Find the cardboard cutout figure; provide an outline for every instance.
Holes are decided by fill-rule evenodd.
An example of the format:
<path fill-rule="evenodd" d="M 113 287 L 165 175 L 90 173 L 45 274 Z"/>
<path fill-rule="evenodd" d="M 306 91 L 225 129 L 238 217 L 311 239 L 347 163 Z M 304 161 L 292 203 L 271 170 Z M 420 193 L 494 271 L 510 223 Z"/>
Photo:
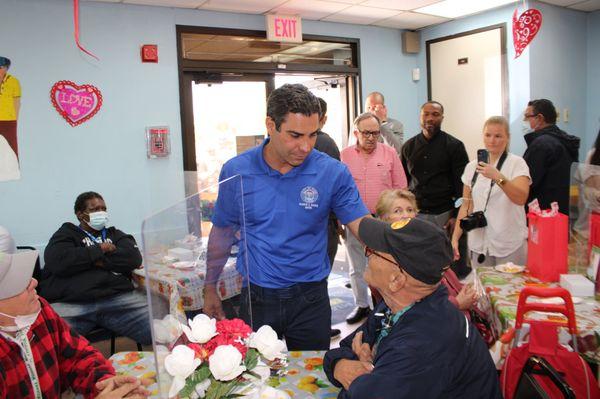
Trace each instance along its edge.
<path fill-rule="evenodd" d="M 0 56 L 0 181 L 20 179 L 20 174 L 18 160 L 17 123 L 20 107 L 21 90 L 19 80 L 8 73 L 11 63 L 10 59 Z"/>

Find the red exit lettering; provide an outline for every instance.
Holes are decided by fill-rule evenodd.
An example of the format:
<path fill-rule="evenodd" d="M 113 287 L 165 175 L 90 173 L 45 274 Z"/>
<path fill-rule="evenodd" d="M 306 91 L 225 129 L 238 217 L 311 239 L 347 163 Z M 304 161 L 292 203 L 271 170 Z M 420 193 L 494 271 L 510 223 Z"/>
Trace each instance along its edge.
<path fill-rule="evenodd" d="M 274 18 L 275 36 L 278 37 L 283 37 L 292 38 L 296 37 L 296 20 L 292 20 L 281 18 Z"/>

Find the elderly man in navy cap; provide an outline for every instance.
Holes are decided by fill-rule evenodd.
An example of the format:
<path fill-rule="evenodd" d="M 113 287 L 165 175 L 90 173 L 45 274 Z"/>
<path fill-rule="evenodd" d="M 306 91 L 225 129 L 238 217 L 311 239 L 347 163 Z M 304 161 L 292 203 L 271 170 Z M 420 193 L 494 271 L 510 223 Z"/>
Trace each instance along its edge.
<path fill-rule="evenodd" d="M 37 250 L 12 254 L 0 251 L 0 398 L 36 398 L 59 399 L 62 392 L 70 388 L 76 393 L 81 394 L 88 398 L 106 399 L 131 398 L 145 398 L 150 394 L 135 377 L 117 376 L 110 362 L 91 346 L 87 340 L 76 333 L 54 312 L 48 303 L 36 294 L 37 281 L 32 276 L 35 262 L 38 256 Z"/>
<path fill-rule="evenodd" d="M 371 218 L 365 218 L 359 225 L 359 237 L 366 245 L 366 254 L 370 260 L 364 276 L 370 285 L 378 289 L 384 299 L 361 327 L 340 343 L 340 348 L 329 351 L 325 356 L 324 369 L 333 385 L 344 387 L 337 398 L 420 398 L 501 398 L 496 370 L 487 348 L 477 330 L 449 300 L 447 290 L 440 282 L 442 275 L 452 261 L 452 249 L 444 231 L 429 222 L 417 219 L 408 219 L 391 225 Z"/>

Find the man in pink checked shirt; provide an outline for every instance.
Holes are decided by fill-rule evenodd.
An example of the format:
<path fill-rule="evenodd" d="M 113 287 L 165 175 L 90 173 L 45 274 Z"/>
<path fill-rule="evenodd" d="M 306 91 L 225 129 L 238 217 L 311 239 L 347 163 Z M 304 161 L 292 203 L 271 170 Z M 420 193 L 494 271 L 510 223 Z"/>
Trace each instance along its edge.
<path fill-rule="evenodd" d="M 381 125 L 379 118 L 374 114 L 367 112 L 358 116 L 354 122 L 354 134 L 357 140 L 357 144 L 346 148 L 341 153 L 341 160 L 349 169 L 358 188 L 361 198 L 371 213 L 375 215 L 375 207 L 381 192 L 387 189 L 398 189 L 407 187 L 407 181 L 402 164 L 394 148 L 378 141 L 380 135 Z M 346 232 L 346 246 L 350 267 L 350 278 L 356 306 L 346 319 L 349 324 L 357 323 L 367 316 L 370 310 L 367 284 L 363 276 L 367 262 L 362 244 L 353 234 Z"/>

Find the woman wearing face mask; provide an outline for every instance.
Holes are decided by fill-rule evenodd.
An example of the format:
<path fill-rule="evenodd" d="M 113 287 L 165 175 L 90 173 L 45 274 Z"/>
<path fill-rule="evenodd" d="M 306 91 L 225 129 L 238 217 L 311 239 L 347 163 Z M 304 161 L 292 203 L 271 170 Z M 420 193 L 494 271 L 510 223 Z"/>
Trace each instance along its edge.
<path fill-rule="evenodd" d="M 471 254 L 472 266 L 493 266 L 509 262 L 519 265 L 525 265 L 527 254 L 527 231 L 524 207 L 528 197 L 531 180 L 528 166 L 522 158 L 507 151 L 510 137 L 508 122 L 504 117 L 494 116 L 486 121 L 483 128 L 483 137 L 484 145 L 489 155 L 489 162 L 472 161 L 466 166 L 462 179 L 464 184 L 463 199 L 458 215 L 452 238 L 452 244 L 456 257 L 458 257 L 458 240 L 464 232 L 463 227 L 468 230 L 468 243 Z M 478 211 L 482 212 L 486 220 L 482 222 L 481 213 L 466 217 Z"/>
<path fill-rule="evenodd" d="M 114 227 L 107 227 L 108 216 L 106 205 L 102 197 L 93 191 L 80 194 L 75 202 L 74 210 L 78 221 L 78 225 L 68 222 L 63 224 L 51 238 L 45 250 L 45 266 L 42 272 L 40 284 L 40 294 L 52 303 L 56 311 L 68 321 L 75 330 L 84 335 L 97 327 L 101 327 L 130 338 L 142 344 L 151 344 L 151 337 L 147 312 L 147 300 L 145 295 L 135 290 L 131 280 L 131 272 L 142 264 L 142 257 L 133 237 Z"/>

